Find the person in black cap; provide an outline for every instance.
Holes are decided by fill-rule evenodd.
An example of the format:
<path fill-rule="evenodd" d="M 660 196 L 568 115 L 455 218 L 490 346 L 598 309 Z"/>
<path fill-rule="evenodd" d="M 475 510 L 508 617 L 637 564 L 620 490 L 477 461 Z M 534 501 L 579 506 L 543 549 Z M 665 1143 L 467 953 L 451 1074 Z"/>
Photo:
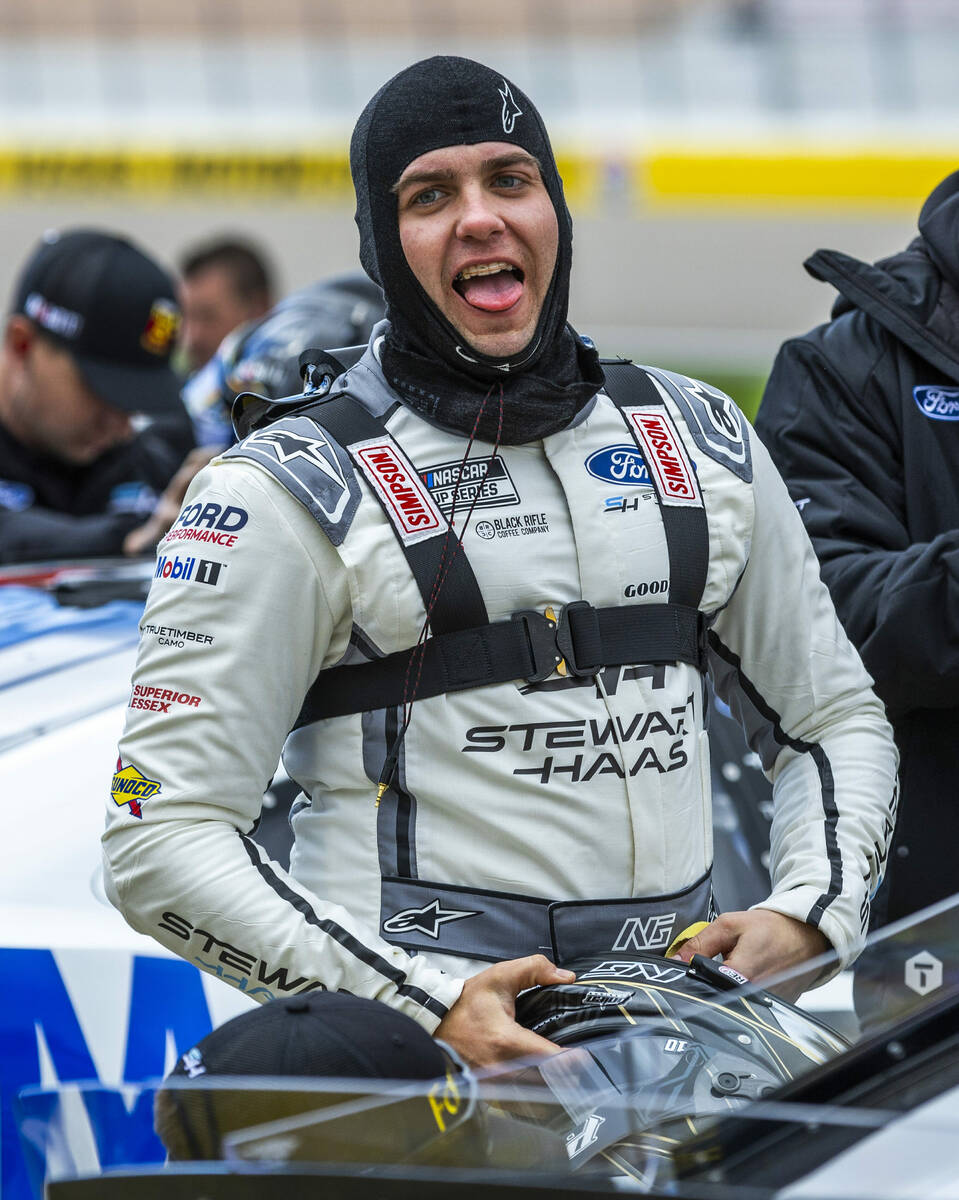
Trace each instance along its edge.
<path fill-rule="evenodd" d="M 225 1139 L 231 1134 L 295 1117 L 280 1142 L 271 1137 L 264 1151 L 253 1142 L 241 1156 L 329 1163 L 517 1167 L 564 1167 L 568 1158 L 563 1137 L 542 1128 L 535 1109 L 515 1119 L 480 1100 L 476 1077 L 446 1042 L 430 1036 L 415 1020 L 378 1001 L 338 993 L 312 992 L 271 1002 L 226 1021 L 181 1056 L 154 1096 L 154 1126 L 172 1162 L 222 1159 L 226 1154 Z M 513 1076 L 501 1076 L 493 1085 L 493 1096 L 511 1096 Z M 529 1081 L 520 1075 L 514 1079 L 524 1100 L 529 1095 Z"/>
<path fill-rule="evenodd" d="M 173 280 L 151 259 L 125 239 L 92 229 L 48 234 L 26 264 L 17 283 L 0 350 L 0 563 L 119 554 L 146 546 L 125 546 L 125 539 L 145 521 L 192 446 L 192 435 L 170 362 L 180 320 Z"/>
<path fill-rule="evenodd" d="M 306 368 L 318 391 L 254 430 L 198 477 L 159 552 L 103 841 L 107 893 L 135 927 L 262 1000 L 316 984 L 388 1002 L 449 1043 L 473 1066 L 556 1049 L 514 1020 L 517 993 L 572 978 L 554 963 L 639 949 L 725 955 L 731 968 L 760 980 L 835 948 L 834 970 L 856 956 L 895 787 L 895 752 L 881 708 L 823 590 L 803 527 L 767 455 L 728 396 L 674 372 L 606 361 L 566 322 L 573 233 L 548 135 L 531 98 L 502 74 L 471 60 L 443 56 L 414 64 L 384 85 L 361 114 L 350 146 L 362 261 L 388 302 L 364 356 L 331 384 L 321 358 Z M 713 917 L 711 809 L 703 679 L 706 673 L 740 720 L 774 787 L 770 897 L 750 911 Z M 304 789 L 291 814 L 296 842 L 287 874 L 248 838 L 282 749 L 287 772 Z M 202 632 L 206 642 L 172 649 L 151 631 L 167 626 Z"/>
<path fill-rule="evenodd" d="M 445 1108 L 441 1127 L 466 1114 L 472 1079 L 450 1049 L 428 1035 L 414 1020 L 377 1001 L 334 993 L 318 992 L 285 998 L 241 1014 L 220 1025 L 180 1057 L 155 1099 L 155 1127 L 172 1161 L 222 1158 L 222 1139 L 227 1133 L 321 1108 L 352 1097 L 314 1086 L 328 1080 L 368 1081 L 373 1095 L 388 1081 L 452 1081 L 458 1103 Z M 426 1104 L 417 1107 L 417 1131 L 433 1137 L 440 1131 Z M 224 1086 L 231 1080 L 243 1080 L 237 1088 Z"/>

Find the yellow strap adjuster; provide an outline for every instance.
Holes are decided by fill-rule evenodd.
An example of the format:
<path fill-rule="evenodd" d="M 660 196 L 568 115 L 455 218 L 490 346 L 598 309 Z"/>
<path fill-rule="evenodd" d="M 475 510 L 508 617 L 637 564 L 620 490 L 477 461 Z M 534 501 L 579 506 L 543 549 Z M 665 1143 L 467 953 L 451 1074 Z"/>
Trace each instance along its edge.
<path fill-rule="evenodd" d="M 684 929 L 673 941 L 666 952 L 665 958 L 673 957 L 678 950 L 685 942 L 696 936 L 709 926 L 709 922 L 701 921 L 693 924 Z"/>

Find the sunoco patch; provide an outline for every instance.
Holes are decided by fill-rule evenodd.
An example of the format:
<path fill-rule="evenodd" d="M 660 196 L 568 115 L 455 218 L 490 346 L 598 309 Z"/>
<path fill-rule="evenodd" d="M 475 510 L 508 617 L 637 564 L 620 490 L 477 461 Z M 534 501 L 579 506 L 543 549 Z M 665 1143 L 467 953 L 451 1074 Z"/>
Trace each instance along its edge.
<path fill-rule="evenodd" d="M 141 802 L 159 793 L 161 789 L 160 782 L 148 779 L 134 764 L 122 765 L 122 760 L 118 759 L 111 785 L 111 796 L 119 808 L 129 804 L 131 815 L 142 820 Z"/>

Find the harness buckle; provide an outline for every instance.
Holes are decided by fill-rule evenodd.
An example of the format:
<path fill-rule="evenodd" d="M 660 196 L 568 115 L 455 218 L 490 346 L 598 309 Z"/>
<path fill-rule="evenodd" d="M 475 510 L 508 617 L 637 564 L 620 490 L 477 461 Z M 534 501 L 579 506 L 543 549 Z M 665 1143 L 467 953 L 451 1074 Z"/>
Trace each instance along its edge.
<path fill-rule="evenodd" d="M 565 664 L 566 674 L 580 677 L 592 677 L 603 668 L 599 623 L 595 608 L 586 601 L 575 601 L 560 607 L 558 619 L 552 617 L 552 609 L 547 610 L 547 615 L 532 609 L 520 610 L 512 614 L 512 620 L 523 622 L 534 672 L 524 677 L 530 682 L 540 682 L 549 677 L 561 664 Z"/>
<path fill-rule="evenodd" d="M 537 610 L 527 609 L 513 612 L 511 620 L 523 623 L 534 672 L 525 676 L 528 682 L 541 682 L 556 670 L 563 657 L 559 650 L 557 638 L 558 624 Z"/>
<path fill-rule="evenodd" d="M 602 660 L 601 637 L 596 609 L 587 601 L 582 600 L 565 604 L 561 609 L 556 636 L 556 644 L 565 663 L 568 674 L 580 677 L 593 677 L 606 665 Z M 584 658 L 597 661 L 579 661 Z"/>

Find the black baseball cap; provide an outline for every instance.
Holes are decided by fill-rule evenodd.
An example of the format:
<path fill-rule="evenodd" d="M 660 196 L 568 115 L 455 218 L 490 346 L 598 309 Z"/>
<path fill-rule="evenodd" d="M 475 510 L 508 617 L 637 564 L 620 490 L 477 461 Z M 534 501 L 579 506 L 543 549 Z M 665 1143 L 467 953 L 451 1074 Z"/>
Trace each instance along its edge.
<path fill-rule="evenodd" d="M 333 1093 L 324 1101 L 322 1094 L 297 1086 L 295 1080 L 429 1081 L 462 1075 L 465 1070 L 452 1051 L 411 1018 L 381 1002 L 344 993 L 318 992 L 277 999 L 226 1021 L 180 1057 L 156 1097 L 156 1129 L 173 1159 L 215 1159 L 222 1154 L 221 1138 L 227 1133 L 317 1108 L 343 1098 Z M 424 1108 L 427 1126 L 437 1127 Z M 222 1085 L 231 1077 L 236 1078 L 236 1087 Z M 264 1080 L 262 1089 L 252 1086 L 257 1078 Z"/>
<path fill-rule="evenodd" d="M 70 352 L 87 384 L 106 403 L 121 410 L 158 416 L 169 412 L 179 404 L 179 382 L 169 363 L 181 319 L 173 278 L 127 239 L 97 230 L 49 231 L 24 267 L 15 289 L 12 311 L 29 317 L 47 336 Z"/>

